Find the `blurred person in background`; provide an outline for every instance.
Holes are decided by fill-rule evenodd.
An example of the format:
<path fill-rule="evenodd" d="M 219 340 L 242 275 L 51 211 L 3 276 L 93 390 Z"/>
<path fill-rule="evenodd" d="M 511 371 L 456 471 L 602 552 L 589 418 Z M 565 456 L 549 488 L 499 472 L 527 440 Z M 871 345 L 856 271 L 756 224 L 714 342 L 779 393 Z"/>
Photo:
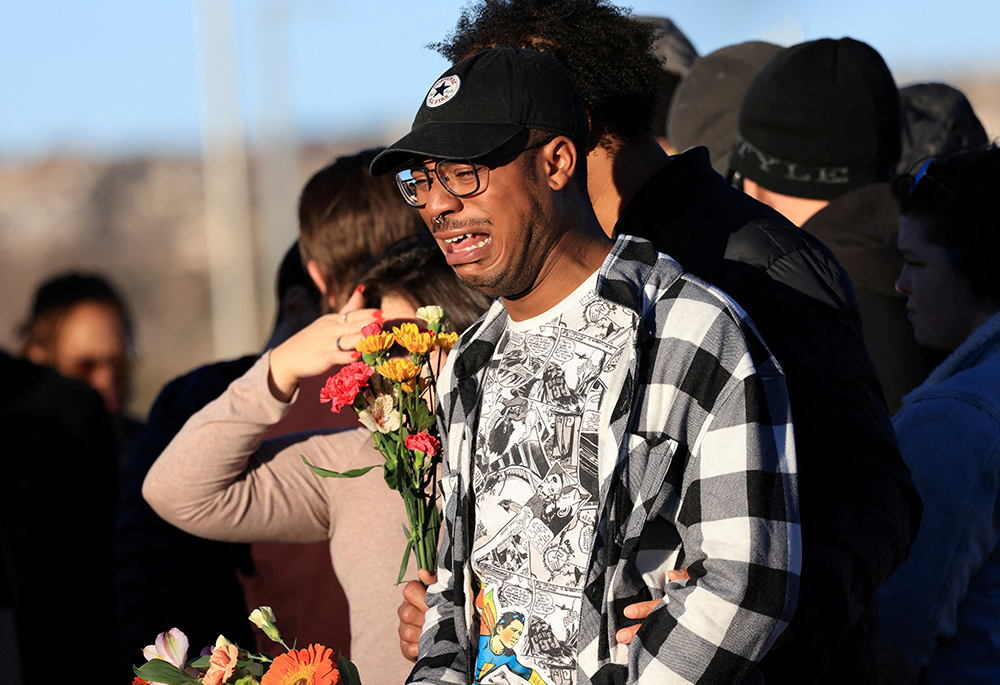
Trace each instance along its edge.
<path fill-rule="evenodd" d="M 130 682 L 132 666 L 141 660 L 141 650 L 161 632 L 177 626 L 187 635 L 193 652 L 213 643 L 220 633 L 245 648 L 255 646 L 256 638 L 249 620 L 240 574 L 252 580 L 254 572 L 249 545 L 219 543 L 187 534 L 159 518 L 141 497 L 141 485 L 150 467 L 188 418 L 221 393 L 252 366 L 259 355 L 249 355 L 241 358 L 204 365 L 168 383 L 155 399 L 144 431 L 133 445 L 123 470 L 117 521 L 116 592 L 118 597 L 120 682 Z M 303 266 L 297 240 L 286 253 L 277 275 L 277 314 L 272 335 L 264 349 L 274 347 L 318 317 L 322 297 Z M 330 591 L 335 594 L 339 588 L 333 580 Z"/>
<path fill-rule="evenodd" d="M 53 682 L 53 646 L 77 643 L 82 633 L 96 637 L 102 647 L 116 640 L 113 539 L 118 466 L 116 433 L 100 395 L 83 382 L 67 378 L 51 369 L 0 352 L 0 433 L 4 437 L 0 455 L 0 681 L 4 685 L 41 685 Z"/>
<path fill-rule="evenodd" d="M 897 411 L 903 395 L 916 387 L 941 357 L 914 342 L 907 323 L 904 300 L 893 285 L 902 264 L 896 247 L 899 213 L 889 183 L 900 157 L 902 136 L 899 91 L 881 55 L 870 45 L 847 37 L 837 40 L 824 38 L 786 48 L 764 67 L 748 88 L 738 117 L 739 139 L 730 162 L 747 194 L 770 206 L 828 246 L 851 277 L 860 308 L 865 344 L 878 372 L 889 413 Z"/>
<path fill-rule="evenodd" d="M 397 620 L 399 556 L 406 546 L 404 505 L 401 499 L 376 472 L 355 479 L 321 478 L 302 462 L 303 455 L 315 466 L 340 472 L 382 463 L 367 428 L 335 429 L 329 408 L 319 403 L 319 393 L 305 395 L 299 381 L 356 360 L 355 344 L 360 340 L 362 327 L 383 316 L 387 330 L 403 321 L 413 321 L 418 306 L 437 304 L 449 312 L 453 330 L 461 332 L 485 311 L 491 300 L 462 286 L 429 233 L 407 238 L 370 264 L 360 276 L 362 286 L 346 304 L 347 316 L 328 314 L 264 355 L 217 399 L 192 417 L 150 469 L 142 493 L 161 516 L 194 535 L 235 542 L 263 540 L 323 544 L 347 595 L 351 624 L 350 657 L 367 683 L 403 683 L 411 667 L 395 648 Z M 297 403 L 307 402 L 322 407 L 331 420 L 316 429 L 264 440 L 290 411 L 297 395 Z M 314 583 L 297 585 L 294 591 L 312 603 L 327 589 Z M 287 629 L 285 617 L 274 608 L 283 636 L 303 642 L 315 639 Z M 347 644 L 322 643 L 346 654 Z M 341 613 L 330 618 L 344 622 L 348 617 Z"/>
<path fill-rule="evenodd" d="M 896 286 L 905 297 L 909 320 L 918 343 L 950 354 L 919 387 L 904 397 L 902 407 L 893 420 L 903 454 L 925 504 L 923 523 L 908 560 L 883 584 L 878 596 L 881 621 L 879 631 L 880 679 L 886 683 L 1000 683 L 1000 313 L 1000 273 L 995 264 L 1000 251 L 1000 148 L 993 145 L 930 160 L 913 176 L 900 177 L 894 187 L 902 209 L 898 243 L 904 261 Z"/>
<path fill-rule="evenodd" d="M 802 589 L 793 623 L 759 665 L 770 682 L 874 682 L 875 589 L 904 558 L 919 522 L 920 502 L 900 455 L 875 369 L 864 345 L 856 297 L 847 274 L 823 243 L 799 229 L 774 210 L 730 186 L 711 166 L 709 152 L 701 146 L 671 157 L 660 146 L 651 127 L 663 65 L 653 48 L 656 26 L 634 19 L 626 9 L 602 0 L 480 0 L 466 7 L 453 32 L 434 47 L 453 63 L 497 44 L 542 51 L 556 59 L 568 73 L 588 111 L 592 128 L 587 157 L 587 188 L 597 217 L 607 235 L 627 234 L 646 238 L 693 274 L 728 293 L 750 316 L 785 372 L 793 412 L 801 495 L 803 552 Z M 423 613 L 424 588 L 415 582 L 404 589 L 400 634 L 403 651 L 415 659 Z M 624 609 L 632 633 L 650 609 L 648 605 Z"/>
<path fill-rule="evenodd" d="M 681 152 L 700 146 L 708 148 L 713 168 L 727 180 L 731 179 L 730 158 L 739 136 L 737 123 L 740 107 L 747 90 L 755 77 L 783 48 L 777 45 L 761 41 L 749 41 L 721 48 L 696 60 L 690 71 L 677 87 L 670 109 L 668 132 L 670 141 Z"/>
<path fill-rule="evenodd" d="M 915 83 L 899 89 L 903 123 L 902 153 L 897 168 L 898 175 L 911 174 L 928 158 L 946 156 L 964 149 L 984 146 L 989 142 L 985 129 L 963 92 L 948 84 L 938 82 Z"/>
<path fill-rule="evenodd" d="M 131 396 L 135 355 L 133 323 L 126 302 L 117 289 L 102 275 L 70 272 L 49 277 L 36 291 L 28 320 L 20 328 L 23 356 L 36 364 L 52 367 L 64 376 L 86 382 L 101 395 L 107 412 L 113 417 L 119 441 L 120 464 L 124 462 L 129 447 L 142 431 L 142 423 L 126 414 L 126 407 Z"/>

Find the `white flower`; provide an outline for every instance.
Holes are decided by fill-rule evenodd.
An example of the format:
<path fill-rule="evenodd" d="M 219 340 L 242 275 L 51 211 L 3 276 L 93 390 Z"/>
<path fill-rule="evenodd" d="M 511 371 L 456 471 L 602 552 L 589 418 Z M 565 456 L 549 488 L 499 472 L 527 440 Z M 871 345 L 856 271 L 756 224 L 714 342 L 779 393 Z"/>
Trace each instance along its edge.
<path fill-rule="evenodd" d="M 442 326 L 448 316 L 446 312 L 441 306 L 434 305 L 420 307 L 416 312 L 416 317 L 426 323 L 428 328 L 436 332 L 440 332 Z"/>
<path fill-rule="evenodd" d="M 379 395 L 372 401 L 369 397 L 369 409 L 358 412 L 359 420 L 372 432 L 388 433 L 400 429 L 401 418 L 398 408 L 398 394 L 394 392 Z"/>

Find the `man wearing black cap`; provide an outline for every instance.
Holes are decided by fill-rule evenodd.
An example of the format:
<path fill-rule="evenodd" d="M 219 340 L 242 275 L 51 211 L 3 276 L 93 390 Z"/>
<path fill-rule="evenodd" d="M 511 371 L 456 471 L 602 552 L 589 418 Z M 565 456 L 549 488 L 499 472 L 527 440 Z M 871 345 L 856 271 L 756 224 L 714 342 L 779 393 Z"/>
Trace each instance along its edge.
<path fill-rule="evenodd" d="M 741 682 L 778 636 L 794 611 L 800 559 L 795 461 L 788 402 L 781 371 L 743 313 L 727 296 L 687 274 L 643 239 L 605 236 L 586 196 L 584 147 L 589 134 L 586 112 L 567 76 L 551 58 L 537 52 L 498 47 L 460 62 L 432 85 L 409 133 L 373 160 L 373 175 L 395 172 L 400 192 L 421 214 L 459 277 L 470 286 L 499 297 L 484 318 L 462 335 L 438 381 L 444 464 L 442 480 L 445 521 L 437 583 L 428 590 L 429 609 L 411 682 L 529 683 Z M 655 599 L 655 606 L 629 646 L 615 640 L 626 604 Z M 690 579 L 668 582 L 668 570 L 686 566 Z"/>
<path fill-rule="evenodd" d="M 687 271 L 730 294 L 752 319 L 785 373 L 796 425 L 795 441 L 802 506 L 803 569 L 800 597 L 793 623 L 760 664 L 770 683 L 833 682 L 874 683 L 877 608 L 873 598 L 880 583 L 905 559 L 918 525 L 922 505 L 900 455 L 876 373 L 864 344 L 857 303 L 850 280 L 826 247 L 765 205 L 736 190 L 711 168 L 708 151 L 701 147 L 670 157 L 660 148 L 649 125 L 654 110 L 660 69 L 652 47 L 655 32 L 606 0 L 479 0 L 465 9 L 454 30 L 436 49 L 454 62 L 496 44 L 541 50 L 564 66 L 586 105 L 592 124 L 587 157 L 588 192 L 600 223 L 608 235 L 634 235 L 649 239 L 658 250 L 676 259 Z M 404 654 L 412 648 L 422 622 L 422 588 L 414 582 L 404 590 L 400 633 Z"/>

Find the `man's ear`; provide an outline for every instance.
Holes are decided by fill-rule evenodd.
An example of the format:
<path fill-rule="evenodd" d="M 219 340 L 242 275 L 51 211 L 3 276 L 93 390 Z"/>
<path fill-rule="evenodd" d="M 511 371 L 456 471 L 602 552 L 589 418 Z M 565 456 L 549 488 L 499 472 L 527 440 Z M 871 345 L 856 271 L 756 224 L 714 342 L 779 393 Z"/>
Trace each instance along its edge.
<path fill-rule="evenodd" d="M 318 262 L 314 260 L 308 260 L 306 263 L 306 269 L 310 277 L 322 295 L 326 297 L 329 311 L 337 311 L 336 304 L 336 296 L 332 293 L 328 293 L 327 283 L 322 269 Z"/>
<path fill-rule="evenodd" d="M 544 158 L 546 175 L 550 187 L 554 190 L 561 190 L 566 187 L 576 171 L 577 159 L 577 152 L 576 147 L 572 140 L 565 136 L 558 136 L 543 148 L 540 157 Z"/>

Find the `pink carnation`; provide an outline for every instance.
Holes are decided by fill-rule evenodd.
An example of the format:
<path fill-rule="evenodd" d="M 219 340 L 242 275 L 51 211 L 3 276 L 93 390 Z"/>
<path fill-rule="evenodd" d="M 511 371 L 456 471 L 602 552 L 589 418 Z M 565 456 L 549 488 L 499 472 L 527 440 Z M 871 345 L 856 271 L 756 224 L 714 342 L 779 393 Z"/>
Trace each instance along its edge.
<path fill-rule="evenodd" d="M 374 321 L 362 328 L 362 337 L 365 338 L 369 337 L 373 335 L 377 335 L 383 331 L 382 326 L 380 321 Z"/>
<path fill-rule="evenodd" d="M 364 388 L 368 386 L 368 380 L 373 373 L 372 369 L 362 362 L 354 362 L 340 370 L 336 375 L 329 377 L 324 388 L 320 392 L 320 403 L 331 402 L 331 411 L 337 413 L 345 406 L 352 405 L 358 393 Z"/>
<path fill-rule="evenodd" d="M 441 445 L 439 440 L 425 432 L 408 435 L 405 439 L 405 446 L 409 449 L 422 451 L 428 456 L 433 457 L 439 452 Z"/>

